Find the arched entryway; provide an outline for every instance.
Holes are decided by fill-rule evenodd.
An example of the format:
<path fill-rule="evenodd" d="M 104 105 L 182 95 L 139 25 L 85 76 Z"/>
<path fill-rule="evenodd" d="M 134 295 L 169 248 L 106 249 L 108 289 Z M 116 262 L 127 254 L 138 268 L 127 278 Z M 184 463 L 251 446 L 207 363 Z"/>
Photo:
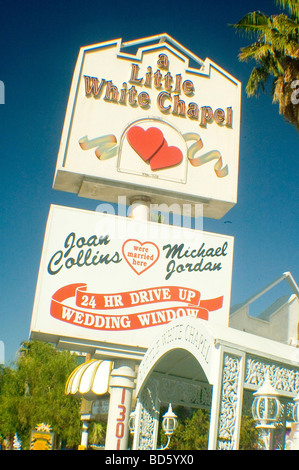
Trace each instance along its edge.
<path fill-rule="evenodd" d="M 231 448 L 236 448 L 238 441 L 240 414 L 242 404 L 241 383 L 242 372 L 241 368 L 242 354 L 236 357 L 236 353 L 223 355 L 223 348 L 219 348 L 215 341 L 213 333 L 207 322 L 192 318 L 184 318 L 171 322 L 155 340 L 147 352 L 139 367 L 137 382 L 136 428 L 133 445 L 134 449 L 155 449 L 157 440 L 159 412 L 161 405 L 169 403 L 196 408 L 211 408 L 211 415 L 209 441 L 209 448 L 215 448 L 215 437 L 222 438 L 227 442 L 229 437 Z M 221 422 L 219 410 L 221 400 L 221 396 L 226 397 L 226 410 L 222 410 L 222 421 L 225 414 L 230 417 L 232 424 L 225 429 L 231 429 L 231 435 L 224 434 L 221 430 Z M 229 369 L 234 382 L 228 391 L 227 383 L 222 381 L 219 371 Z M 232 405 L 228 411 L 227 407 L 229 399 Z"/>
<path fill-rule="evenodd" d="M 142 390 L 139 394 L 137 403 L 136 412 L 141 426 L 136 428 L 140 430 L 139 436 L 135 433 L 134 448 L 151 449 L 156 448 L 158 436 L 159 420 L 163 407 L 166 411 L 170 402 L 174 410 L 178 407 L 185 407 L 195 410 L 199 408 L 210 410 L 212 394 L 212 386 L 209 382 L 202 367 L 195 356 L 185 349 L 181 348 L 176 348 L 164 354 L 146 381 Z"/>
<path fill-rule="evenodd" d="M 272 385 L 278 390 L 286 410 L 292 406 L 292 401 L 299 387 L 299 377 L 298 360 L 294 358 L 294 348 L 289 346 L 226 327 L 209 323 L 205 321 L 189 317 L 176 320 L 170 323 L 153 342 L 139 366 L 136 391 L 137 400 L 133 449 L 156 449 L 157 442 L 160 408 L 161 404 L 179 404 L 196 408 L 209 407 L 211 412 L 208 449 L 238 449 L 243 397 L 250 395 L 263 383 L 266 372 L 271 378 Z"/>

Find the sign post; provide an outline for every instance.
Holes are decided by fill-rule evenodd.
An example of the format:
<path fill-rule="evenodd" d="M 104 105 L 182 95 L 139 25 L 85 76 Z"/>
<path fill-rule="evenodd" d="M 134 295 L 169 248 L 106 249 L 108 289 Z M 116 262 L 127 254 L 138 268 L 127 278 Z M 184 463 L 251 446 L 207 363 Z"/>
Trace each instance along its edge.
<path fill-rule="evenodd" d="M 175 319 L 190 316 L 228 326 L 233 253 L 233 237 L 146 221 L 53 205 L 50 209 L 38 279 L 31 325 L 31 339 L 55 342 L 60 347 L 87 352 L 98 358 L 112 360 L 122 358 L 140 362 L 145 352 L 162 327 Z"/>
<path fill-rule="evenodd" d="M 131 360 L 116 360 L 111 374 L 110 384 L 110 395 L 109 410 L 107 426 L 105 446 L 105 450 L 126 450 L 128 446 L 129 430 L 129 423 L 132 401 L 132 394 L 135 388 L 136 370 L 136 362 Z M 148 221 L 150 217 L 149 202 L 148 198 L 137 197 L 133 202 L 131 217 L 136 220 Z"/>
<path fill-rule="evenodd" d="M 117 360 L 114 363 L 114 367 L 111 373 L 110 386 L 110 398 L 106 437 L 105 448 L 107 450 L 126 450 L 128 445 L 129 426 L 128 425 L 131 410 L 132 396 L 133 391 L 135 388 L 135 382 L 136 374 L 135 369 L 136 365 L 133 361 Z"/>
<path fill-rule="evenodd" d="M 73 77 L 61 140 L 53 185 L 54 189 L 76 193 L 80 196 L 115 203 L 121 197 L 129 201 L 132 211 L 130 218 L 51 205 L 44 243 L 31 324 L 31 338 L 55 342 L 59 347 L 87 352 L 96 357 L 115 361 L 110 383 L 111 390 L 106 445 L 106 449 L 127 449 L 128 423 L 137 367 L 153 340 L 165 325 L 184 316 L 228 325 L 233 252 L 233 238 L 184 227 L 150 222 L 151 204 L 160 211 L 196 216 L 199 204 L 204 217 L 220 218 L 237 202 L 241 83 L 208 58 L 203 61 L 168 35 L 164 34 L 125 43 L 120 39 L 81 48 Z"/>
<path fill-rule="evenodd" d="M 152 198 L 152 202 L 170 205 L 176 203 L 178 208 L 183 204 L 203 204 L 203 216 L 220 219 L 237 201 L 241 86 L 240 82 L 208 58 L 204 60 L 197 57 L 168 35 L 164 34 L 125 43 L 119 39 L 81 48 L 74 73 L 61 140 L 54 180 L 54 189 L 76 193 L 80 196 L 116 203 L 119 195 L 129 199 L 140 195 Z"/>

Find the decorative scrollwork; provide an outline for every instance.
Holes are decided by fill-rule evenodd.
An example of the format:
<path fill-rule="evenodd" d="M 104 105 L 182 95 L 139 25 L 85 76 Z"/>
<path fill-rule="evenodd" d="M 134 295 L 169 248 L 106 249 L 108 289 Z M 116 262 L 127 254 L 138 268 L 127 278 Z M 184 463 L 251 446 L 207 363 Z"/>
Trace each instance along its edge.
<path fill-rule="evenodd" d="M 161 401 L 166 403 L 170 402 L 173 404 L 198 407 L 201 408 L 210 408 L 211 400 L 212 387 L 207 383 L 193 384 L 189 382 L 180 381 L 172 379 L 166 378 L 160 379 L 159 397 Z"/>
<path fill-rule="evenodd" d="M 238 391 L 240 367 L 240 358 L 235 356 L 224 354 L 222 382 L 221 401 L 218 435 L 218 443 L 217 445 L 218 449 L 232 449 L 234 446 L 234 434 L 236 419 L 236 414 L 238 402 Z"/>
<path fill-rule="evenodd" d="M 271 382 L 275 389 L 279 391 L 290 392 L 296 392 L 299 387 L 299 373 L 298 369 L 284 366 L 278 364 L 274 364 L 261 358 L 250 356 L 248 356 L 246 361 L 245 380 L 245 385 L 256 385 L 258 388 L 263 382 L 266 374 L 268 371 L 271 381 Z"/>
<path fill-rule="evenodd" d="M 150 450 L 154 448 L 154 434 L 155 422 L 157 418 L 159 413 L 158 404 L 158 383 L 154 380 L 150 380 L 147 385 L 144 389 L 141 395 L 141 400 L 142 406 L 140 420 L 139 443 L 138 449 L 142 450 Z"/>

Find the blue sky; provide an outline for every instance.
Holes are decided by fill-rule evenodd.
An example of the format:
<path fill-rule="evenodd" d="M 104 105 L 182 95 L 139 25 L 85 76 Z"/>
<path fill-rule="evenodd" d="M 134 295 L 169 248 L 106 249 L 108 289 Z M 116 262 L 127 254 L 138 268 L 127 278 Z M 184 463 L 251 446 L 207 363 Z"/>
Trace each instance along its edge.
<path fill-rule="evenodd" d="M 237 56 L 240 47 L 249 43 L 248 39 L 238 36 L 227 24 L 236 22 L 248 12 L 258 9 L 269 15 L 278 11 L 272 0 L 233 0 L 208 2 L 200 0 L 161 2 L 139 2 L 135 4 L 117 0 L 113 2 L 66 0 L 59 1 L 17 0 L 13 2 L 2 0 L 0 4 L 1 25 L 0 32 L 0 79 L 5 83 L 5 104 L 0 106 L 0 160 L 2 181 L 1 188 L 0 236 L 1 240 L 0 340 L 4 342 L 6 362 L 12 361 L 21 341 L 28 339 L 33 302 L 46 221 L 51 203 L 86 209 L 95 210 L 99 202 L 52 190 L 52 185 L 57 155 L 72 76 L 79 49 L 82 46 L 118 38 L 127 41 L 166 32 L 202 59 L 209 57 L 243 83 L 238 204 L 220 221 L 204 219 L 204 230 L 235 236 L 234 266 L 232 284 L 232 304 L 241 302 L 286 271 L 290 271 L 298 284 L 299 280 L 298 245 L 299 220 L 298 207 L 298 132 L 280 116 L 269 95 L 248 99 L 244 90 L 252 65 L 239 62 Z"/>

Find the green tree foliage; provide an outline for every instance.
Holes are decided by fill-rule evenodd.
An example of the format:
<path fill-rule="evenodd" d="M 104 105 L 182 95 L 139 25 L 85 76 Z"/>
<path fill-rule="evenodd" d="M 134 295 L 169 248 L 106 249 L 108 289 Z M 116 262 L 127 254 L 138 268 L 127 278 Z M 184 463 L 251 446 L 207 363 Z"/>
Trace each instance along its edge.
<path fill-rule="evenodd" d="M 280 114 L 289 122 L 299 130 L 299 104 L 291 100 L 294 93 L 294 84 L 299 78 L 299 4 L 298 0 L 275 0 L 275 3 L 286 10 L 288 14 L 283 13 L 276 15 L 268 16 L 258 10 L 247 14 L 237 23 L 232 26 L 239 32 L 250 38 L 256 38 L 255 42 L 247 46 L 240 49 L 239 58 L 242 61 L 254 60 L 256 64 L 249 77 L 246 87 L 247 96 L 257 96 L 261 90 L 265 92 L 267 83 L 271 77 L 271 92 L 273 103 L 278 103 Z"/>
<path fill-rule="evenodd" d="M 34 341 L 23 343 L 18 360 L 13 368 L 6 367 L 1 369 L 0 380 L 0 435 L 4 438 L 12 437 L 16 432 L 21 440 L 24 448 L 29 448 L 30 433 L 38 424 L 43 422 L 50 425 L 58 438 L 71 447 L 80 444 L 80 399 L 65 395 L 64 390 L 67 379 L 78 364 L 75 356 L 66 351 L 60 352 L 50 344 Z"/>
<path fill-rule="evenodd" d="M 208 442 L 210 418 L 210 411 L 199 409 L 190 416 L 180 410 L 175 411 L 179 418 L 177 427 L 170 442 L 169 449 L 176 450 L 207 450 L 208 446 Z M 239 448 L 241 450 L 253 450 L 257 449 L 259 440 L 258 436 L 258 432 L 255 427 L 253 419 L 243 415 L 241 424 Z M 162 441 L 166 442 L 165 437 Z"/>
<path fill-rule="evenodd" d="M 261 445 L 260 439 L 259 437 L 259 433 L 256 427 L 255 428 L 255 423 L 252 417 L 244 416 L 243 415 L 241 423 L 240 435 L 239 450 L 256 450 L 260 449 Z"/>
<path fill-rule="evenodd" d="M 92 421 L 90 424 L 89 431 L 89 444 L 99 445 L 103 446 L 105 445 L 106 427 L 106 423 L 101 423 Z"/>
<path fill-rule="evenodd" d="M 187 417 L 183 422 L 179 419 L 178 425 L 176 430 L 171 440 L 169 448 L 179 450 L 206 450 L 208 445 L 209 425 L 209 421 L 210 415 L 208 411 L 202 409 L 198 409 L 191 417 Z"/>

